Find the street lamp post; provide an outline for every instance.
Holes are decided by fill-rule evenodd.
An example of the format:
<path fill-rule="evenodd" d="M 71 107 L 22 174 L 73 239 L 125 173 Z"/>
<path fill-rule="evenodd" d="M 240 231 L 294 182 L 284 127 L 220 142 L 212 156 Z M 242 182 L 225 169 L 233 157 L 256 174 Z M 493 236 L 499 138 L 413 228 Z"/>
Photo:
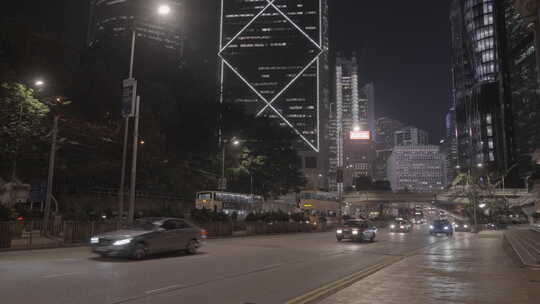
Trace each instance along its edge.
<path fill-rule="evenodd" d="M 55 162 L 56 147 L 57 139 L 58 127 L 59 115 L 55 115 L 54 118 L 53 129 L 52 133 L 51 146 L 49 161 L 48 177 L 47 181 L 46 198 L 44 211 L 43 226 L 45 233 L 49 232 L 48 227 L 50 213 L 50 208 L 52 196 L 53 182 L 54 178 Z"/>
<path fill-rule="evenodd" d="M 130 198 L 128 214 L 128 222 L 133 222 L 134 216 L 135 186 L 136 180 L 138 135 L 140 103 L 140 97 L 137 95 L 134 106 L 135 114 L 133 144 L 133 151 L 130 186 Z M 129 124 L 130 115 L 126 115 L 125 120 L 124 136 L 122 160 L 121 176 L 119 194 L 119 218 L 121 221 L 124 210 L 124 193 L 127 156 Z M 131 39 L 130 61 L 129 76 L 129 80 L 134 80 L 133 74 L 134 66 L 134 61 L 136 41 L 136 28 L 134 23 L 133 25 Z M 171 7 L 167 5 L 161 5 L 157 7 L 157 14 L 161 16 L 169 15 L 171 11 Z"/>
<path fill-rule="evenodd" d="M 121 175 L 119 191 L 119 203 L 118 212 L 119 220 L 122 220 L 123 215 L 124 211 L 125 179 L 127 156 L 129 125 L 130 116 L 126 115 L 124 122 L 124 134 L 121 171 Z M 132 32 L 131 43 L 130 60 L 129 75 L 129 79 L 133 79 L 134 57 L 135 52 L 136 34 L 136 30 L 133 26 Z"/>

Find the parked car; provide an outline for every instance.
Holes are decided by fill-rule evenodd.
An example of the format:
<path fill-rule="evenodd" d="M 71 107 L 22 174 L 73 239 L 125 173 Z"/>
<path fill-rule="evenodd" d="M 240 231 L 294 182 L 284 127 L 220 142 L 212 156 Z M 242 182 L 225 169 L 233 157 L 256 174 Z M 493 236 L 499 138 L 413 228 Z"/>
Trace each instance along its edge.
<path fill-rule="evenodd" d="M 393 232 L 410 232 L 412 228 L 412 224 L 409 222 L 405 220 L 397 220 L 390 224 L 390 231 Z"/>
<path fill-rule="evenodd" d="M 142 218 L 137 220 L 131 225 L 127 226 L 120 230 L 92 237 L 90 241 L 92 252 L 96 253 L 102 256 L 115 256 L 128 257 L 139 260 L 144 258 L 149 255 L 159 253 L 184 250 L 191 254 L 195 254 L 206 238 L 207 234 L 206 230 L 202 229 L 183 219 L 171 218 Z"/>
<path fill-rule="evenodd" d="M 441 220 L 435 220 L 430 226 L 430 230 L 429 230 L 431 235 L 444 234 L 448 236 L 454 235 L 453 234 L 453 229 L 452 224 L 447 220 L 443 219 Z"/>
<path fill-rule="evenodd" d="M 366 220 L 360 219 L 351 219 L 346 221 L 336 229 L 336 235 L 337 241 L 341 241 L 347 239 L 355 241 L 368 241 L 372 242 L 376 239 L 377 228 L 370 222 Z"/>
<path fill-rule="evenodd" d="M 470 224 L 471 223 L 463 222 L 456 221 L 453 225 L 456 232 L 471 232 L 472 228 Z"/>

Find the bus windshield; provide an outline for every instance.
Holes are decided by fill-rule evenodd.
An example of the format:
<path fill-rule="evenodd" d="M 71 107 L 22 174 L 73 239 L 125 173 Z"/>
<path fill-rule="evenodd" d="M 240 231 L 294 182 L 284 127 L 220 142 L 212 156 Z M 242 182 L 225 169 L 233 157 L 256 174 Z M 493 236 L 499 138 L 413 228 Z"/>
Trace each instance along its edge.
<path fill-rule="evenodd" d="M 211 200 L 212 198 L 212 193 L 208 192 L 204 192 L 206 193 L 199 193 L 198 195 L 198 199 L 205 200 Z"/>

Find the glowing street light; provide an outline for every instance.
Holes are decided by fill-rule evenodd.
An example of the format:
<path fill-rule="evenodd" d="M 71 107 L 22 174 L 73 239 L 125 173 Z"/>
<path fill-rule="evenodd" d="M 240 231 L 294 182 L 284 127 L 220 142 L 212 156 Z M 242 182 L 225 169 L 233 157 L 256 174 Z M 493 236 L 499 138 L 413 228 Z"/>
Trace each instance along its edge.
<path fill-rule="evenodd" d="M 483 166 L 483 164 L 482 163 L 478 163 L 477 166 L 478 168 L 482 168 Z"/>
<path fill-rule="evenodd" d="M 158 14 L 163 16 L 166 15 L 170 14 L 171 10 L 171 7 L 169 5 L 163 4 L 158 7 Z"/>
<path fill-rule="evenodd" d="M 43 80 L 39 79 L 37 80 L 36 80 L 34 84 L 36 87 L 41 87 L 45 85 L 43 84 L 45 84 Z"/>
<path fill-rule="evenodd" d="M 477 206 L 482 209 L 486 207 L 486 204 L 484 203 L 482 203 Z"/>
<path fill-rule="evenodd" d="M 359 132 L 360 130 L 360 126 L 356 125 L 356 127 L 355 125 L 353 129 L 355 132 Z"/>
<path fill-rule="evenodd" d="M 237 146 L 241 143 L 240 142 L 238 139 L 234 139 L 232 143 L 233 143 L 233 145 Z"/>

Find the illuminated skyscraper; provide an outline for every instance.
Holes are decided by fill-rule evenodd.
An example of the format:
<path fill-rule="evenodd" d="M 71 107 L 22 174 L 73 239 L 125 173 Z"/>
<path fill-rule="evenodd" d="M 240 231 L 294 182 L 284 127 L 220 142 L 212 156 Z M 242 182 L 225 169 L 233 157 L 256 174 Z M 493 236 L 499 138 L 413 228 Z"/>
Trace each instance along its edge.
<path fill-rule="evenodd" d="M 338 57 L 336 61 L 335 74 L 335 100 L 332 104 L 329 119 L 328 137 L 329 141 L 329 167 L 330 189 L 337 189 L 336 177 L 338 165 L 339 149 L 343 148 L 344 187 L 347 188 L 353 185 L 356 177 L 373 177 L 372 154 L 372 141 L 374 134 L 374 87 L 372 83 L 361 88 L 359 83 L 358 64 L 355 54 L 349 59 Z"/>
<path fill-rule="evenodd" d="M 323 187 L 326 170 L 324 135 L 326 121 L 325 116 L 329 103 L 328 74 L 328 39 L 327 0 L 222 0 L 221 6 L 220 63 L 221 102 L 230 102 L 244 105 L 247 112 L 257 116 L 264 115 L 278 120 L 280 125 L 291 129 L 298 135 L 298 147 L 301 152 L 304 171 L 312 187 Z"/>
<path fill-rule="evenodd" d="M 451 29 L 453 93 L 456 121 L 458 156 L 459 164 L 461 168 L 473 167 L 480 163 L 484 164 L 491 172 L 505 172 L 515 161 L 513 134 L 514 136 L 511 108 L 511 98 L 506 75 L 505 54 L 500 52 L 504 42 L 504 29 L 505 19 L 502 13 L 501 1 L 485 0 L 453 0 L 450 13 Z"/>

